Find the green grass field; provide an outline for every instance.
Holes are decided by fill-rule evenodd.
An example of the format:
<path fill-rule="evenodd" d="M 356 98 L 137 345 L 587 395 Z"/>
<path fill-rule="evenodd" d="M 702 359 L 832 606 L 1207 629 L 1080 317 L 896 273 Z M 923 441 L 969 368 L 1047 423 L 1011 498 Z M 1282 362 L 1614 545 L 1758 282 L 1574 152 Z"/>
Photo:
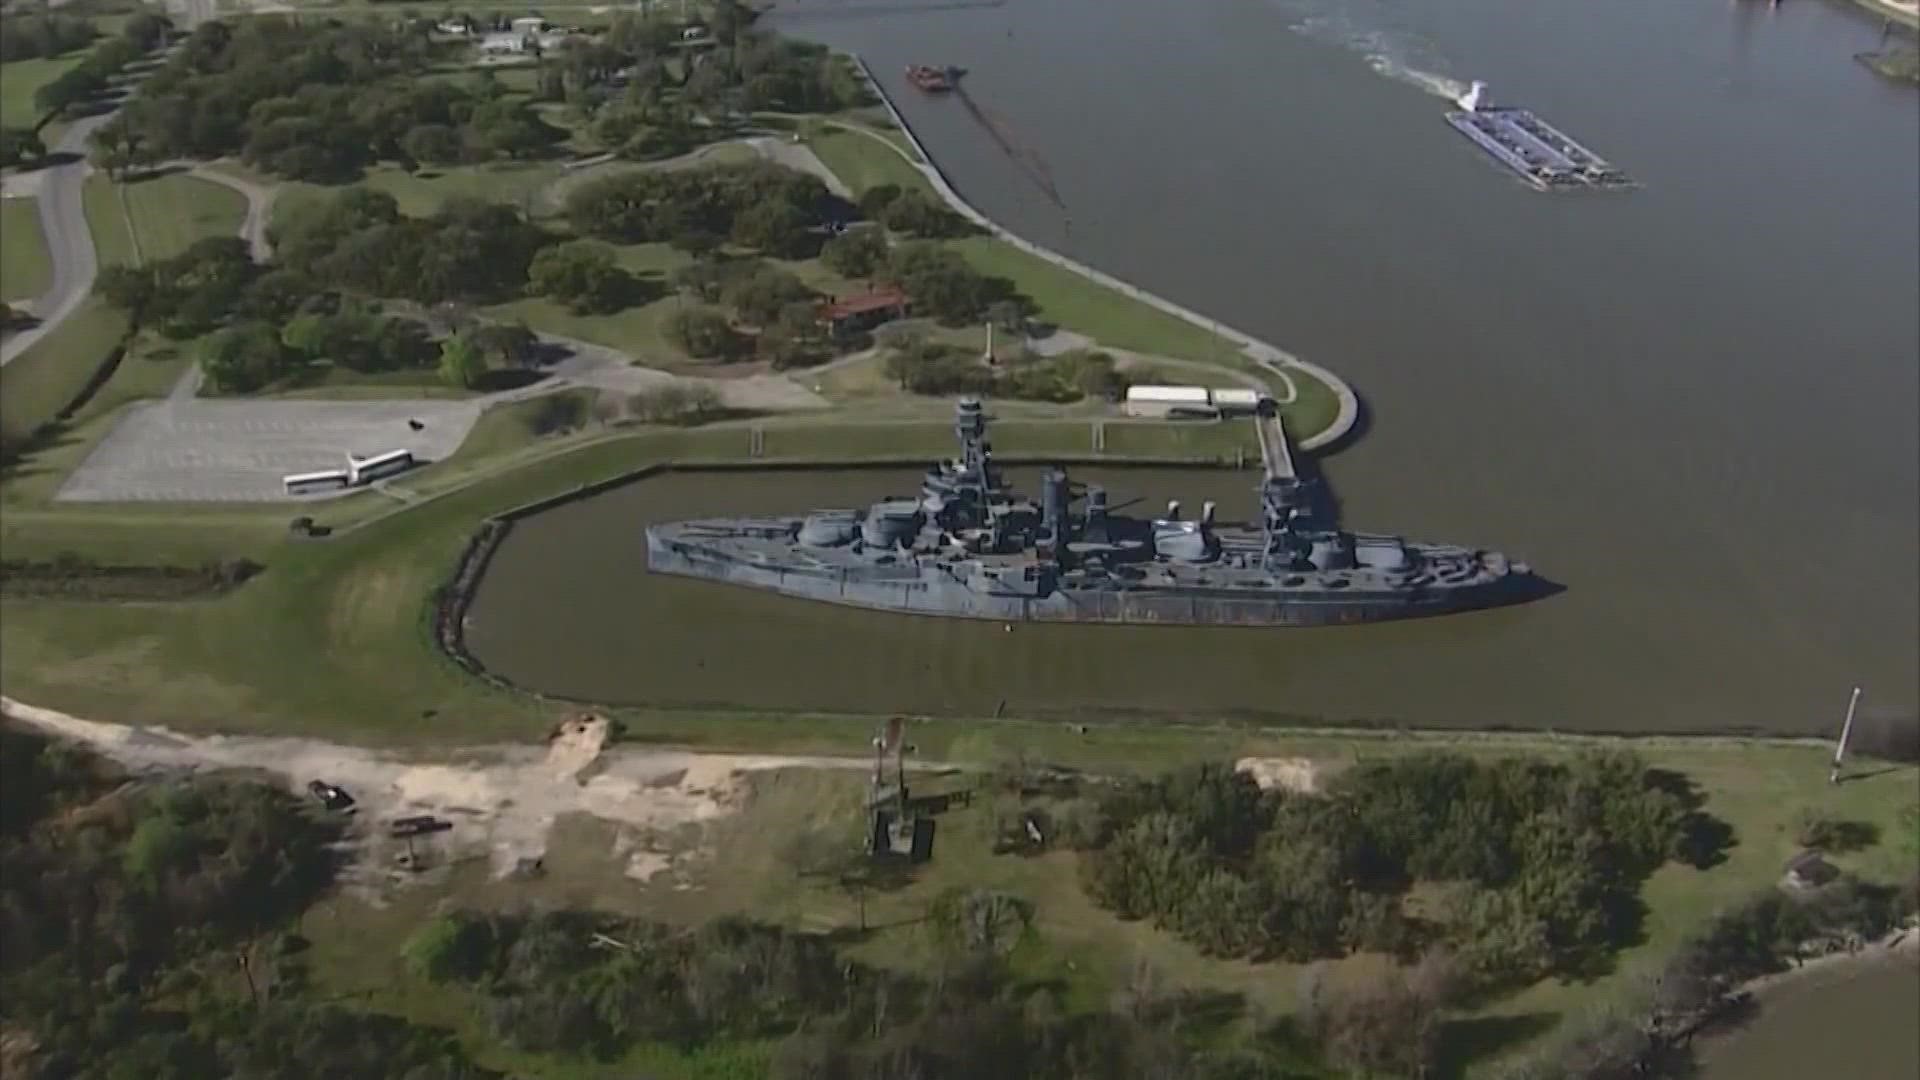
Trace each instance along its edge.
<path fill-rule="evenodd" d="M 926 190 L 927 186 L 923 175 L 900 154 L 909 152 L 903 141 L 895 144 L 901 151 L 897 153 L 876 145 L 872 137 L 853 131 L 827 129 L 809 138 L 806 143 L 814 152 L 857 196 L 876 186 L 890 183 L 909 190 Z"/>
<path fill-rule="evenodd" d="M 30 198 L 9 198 L 0 201 L 0 236 L 5 240 L 0 246 L 0 302 L 19 302 L 35 298 L 45 289 L 51 276 L 52 267 L 38 219 L 37 200 Z"/>
<path fill-rule="evenodd" d="M 86 300 L 68 319 L 0 369 L 0 428 L 9 439 L 24 438 L 53 420 L 60 410 L 71 404 L 127 332 L 126 317 L 94 298 Z"/>
<path fill-rule="evenodd" d="M 245 197 L 226 187 L 182 174 L 171 174 L 117 185 L 100 173 L 87 178 L 83 191 L 83 203 L 99 262 L 101 266 L 133 264 L 136 260 L 157 261 L 179 254 L 194 242 L 205 237 L 236 235 L 246 215 Z"/>
<path fill-rule="evenodd" d="M 135 226 L 140 254 L 148 261 L 162 260 L 181 253 L 199 238 L 236 235 L 246 217 L 246 199 L 232 189 L 187 175 L 175 174 L 123 184 L 128 211 Z"/>
<path fill-rule="evenodd" d="M 79 63 L 86 54 L 85 50 L 76 50 L 61 57 L 8 61 L 0 64 L 0 126 L 32 128 L 37 124 L 41 115 L 33 102 L 34 95 L 39 89 Z"/>

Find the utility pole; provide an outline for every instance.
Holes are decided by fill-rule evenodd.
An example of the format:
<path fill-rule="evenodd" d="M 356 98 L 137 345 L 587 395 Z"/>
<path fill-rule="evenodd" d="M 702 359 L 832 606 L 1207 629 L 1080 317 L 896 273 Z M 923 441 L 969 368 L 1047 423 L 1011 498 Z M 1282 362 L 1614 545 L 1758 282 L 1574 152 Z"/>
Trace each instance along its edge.
<path fill-rule="evenodd" d="M 1853 688 L 1842 729 L 1836 748 L 1829 779 L 1830 784 L 1838 784 L 1844 755 L 1850 736 L 1851 728 L 1855 718 L 1857 705 L 1862 692 L 1858 686 Z"/>
<path fill-rule="evenodd" d="M 238 950 L 237 959 L 247 983 L 251 1002 L 257 1011 L 259 1005 L 259 999 L 256 985 L 251 968 L 249 955 L 247 949 Z"/>

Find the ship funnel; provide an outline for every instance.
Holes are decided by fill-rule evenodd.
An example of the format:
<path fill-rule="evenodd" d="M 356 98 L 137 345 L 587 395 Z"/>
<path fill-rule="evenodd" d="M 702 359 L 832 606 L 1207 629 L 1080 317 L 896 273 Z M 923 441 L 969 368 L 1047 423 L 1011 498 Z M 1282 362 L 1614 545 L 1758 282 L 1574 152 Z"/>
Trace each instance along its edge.
<path fill-rule="evenodd" d="M 1470 88 L 1467 92 L 1456 99 L 1456 103 L 1462 110 L 1470 113 L 1475 112 L 1486 102 L 1486 83 L 1478 80 L 1472 82 Z"/>
<path fill-rule="evenodd" d="M 1203 525 L 1210 526 L 1213 524 L 1216 510 L 1216 503 L 1210 500 L 1203 503 L 1200 520 Z"/>
<path fill-rule="evenodd" d="M 1170 500 L 1167 506 L 1166 516 L 1166 520 L 1173 521 L 1178 521 L 1180 518 L 1180 511 L 1181 505 L 1178 500 Z"/>

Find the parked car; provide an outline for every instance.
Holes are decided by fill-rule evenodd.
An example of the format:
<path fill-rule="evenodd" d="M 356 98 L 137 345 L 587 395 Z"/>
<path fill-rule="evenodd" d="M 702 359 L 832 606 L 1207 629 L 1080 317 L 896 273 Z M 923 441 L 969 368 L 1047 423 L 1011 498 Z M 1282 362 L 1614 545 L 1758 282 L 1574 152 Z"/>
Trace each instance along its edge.
<path fill-rule="evenodd" d="M 329 811 L 344 813 L 351 812 L 356 802 L 343 788 L 316 779 L 309 782 L 308 790 Z"/>

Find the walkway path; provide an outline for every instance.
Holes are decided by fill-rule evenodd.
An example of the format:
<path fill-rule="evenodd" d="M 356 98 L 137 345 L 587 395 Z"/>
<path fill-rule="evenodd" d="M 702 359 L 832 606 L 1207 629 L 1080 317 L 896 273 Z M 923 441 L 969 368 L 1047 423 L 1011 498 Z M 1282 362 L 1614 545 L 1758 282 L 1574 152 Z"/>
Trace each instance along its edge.
<path fill-rule="evenodd" d="M 1327 385 L 1335 395 L 1340 409 L 1330 427 L 1297 444 L 1301 450 L 1312 450 L 1332 443 L 1345 436 L 1358 421 L 1358 400 L 1352 389 L 1334 374 L 1245 333 L 1013 234 L 975 209 L 954 189 L 862 57 L 855 55 L 853 59 L 893 121 L 921 159 L 916 161 L 883 135 L 856 125 L 840 124 L 841 129 L 859 131 L 883 144 L 924 175 L 930 184 L 956 212 L 1004 242 L 1119 293 L 1240 344 L 1243 354 L 1269 372 L 1279 374 L 1287 367 L 1295 367 Z"/>
<path fill-rule="evenodd" d="M 83 185 L 92 170 L 86 158 L 88 136 L 113 116 L 112 111 L 74 121 L 50 150 L 51 155 L 69 156 L 73 159 L 40 170 L 36 202 L 52 270 L 47 290 L 28 306 L 39 321 L 36 326 L 13 334 L 0 344 L 0 365 L 7 364 L 56 328 L 77 309 L 90 291 L 97 273 L 96 253 L 84 213 Z"/>

